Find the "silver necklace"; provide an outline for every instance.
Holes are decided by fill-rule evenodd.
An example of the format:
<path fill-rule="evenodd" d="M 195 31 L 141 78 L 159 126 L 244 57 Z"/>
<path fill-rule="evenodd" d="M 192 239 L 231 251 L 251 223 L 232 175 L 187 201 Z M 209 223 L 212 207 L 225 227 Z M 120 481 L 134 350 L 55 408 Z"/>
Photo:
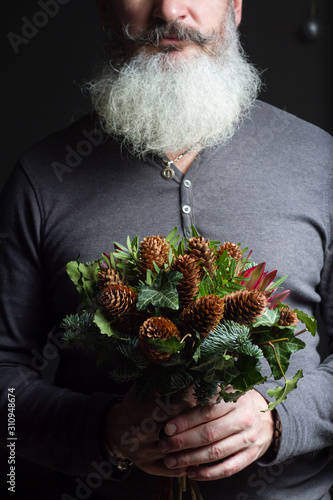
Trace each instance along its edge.
<path fill-rule="evenodd" d="M 183 153 L 172 160 L 163 160 L 165 167 L 161 173 L 162 177 L 166 180 L 170 180 L 174 177 L 175 173 L 174 169 L 171 166 L 187 154 L 192 148 L 190 148 L 183 152 Z"/>

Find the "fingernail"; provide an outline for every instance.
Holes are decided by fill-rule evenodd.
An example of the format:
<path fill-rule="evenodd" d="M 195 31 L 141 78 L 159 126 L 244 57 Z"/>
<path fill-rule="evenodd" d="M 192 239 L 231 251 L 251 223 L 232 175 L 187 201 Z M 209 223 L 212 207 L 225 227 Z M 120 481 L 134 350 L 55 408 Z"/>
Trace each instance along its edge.
<path fill-rule="evenodd" d="M 174 424 L 167 424 L 165 428 L 165 433 L 169 435 L 172 435 L 176 433 L 177 429 L 176 425 Z"/>
<path fill-rule="evenodd" d="M 167 457 L 164 461 L 166 466 L 168 467 L 172 467 L 176 465 L 177 463 L 177 459 L 173 457 Z"/>
<path fill-rule="evenodd" d="M 160 441 L 159 444 L 159 448 L 161 452 L 167 452 L 170 448 L 169 443 L 168 445 L 167 441 Z"/>
<path fill-rule="evenodd" d="M 191 479 L 195 479 L 197 477 L 197 473 L 195 471 L 191 470 L 190 469 L 187 473 L 187 476 Z"/>

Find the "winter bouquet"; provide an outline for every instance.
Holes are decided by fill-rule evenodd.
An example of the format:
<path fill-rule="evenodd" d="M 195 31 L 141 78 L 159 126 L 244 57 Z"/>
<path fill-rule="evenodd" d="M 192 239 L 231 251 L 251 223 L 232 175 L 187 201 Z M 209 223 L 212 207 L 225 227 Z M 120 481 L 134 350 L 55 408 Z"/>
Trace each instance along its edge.
<path fill-rule="evenodd" d="M 118 382 L 135 382 L 138 400 L 145 401 L 157 395 L 185 397 L 189 390 L 202 406 L 218 394 L 216 401 L 235 401 L 248 390 L 265 381 L 260 360 L 266 357 L 275 380 L 283 379 L 275 389 L 268 390 L 270 410 L 286 399 L 288 393 L 295 389 L 302 374 L 301 368 L 290 380 L 285 375 L 291 354 L 306 346 L 299 338 L 295 326 L 300 320 L 314 336 L 316 331 L 316 320 L 301 311 L 291 309 L 282 302 L 290 292 L 278 290 L 285 278 L 274 281 L 277 271 L 265 272 L 265 263 L 256 265 L 250 260 L 251 252 L 247 254 L 238 244 L 205 240 L 193 227 L 191 238 L 179 238 L 176 227 L 168 236 L 149 236 L 140 241 L 139 237 L 127 238 L 127 247 L 115 242 L 115 252 L 108 254 L 104 253 L 99 260 L 82 264 L 79 259 L 68 263 L 67 272 L 80 294 L 82 313 L 65 317 L 62 325 L 65 331 L 64 338 L 68 346 L 93 348 L 97 351 L 99 364 L 106 364 L 113 379 Z M 159 478 L 157 500 L 172 499 L 172 478 Z M 203 499 L 195 481 L 188 480 L 192 499 Z M 182 478 L 178 480 L 178 499 L 187 488 L 186 479 Z"/>
<path fill-rule="evenodd" d="M 314 336 L 316 331 L 316 320 L 301 311 L 291 309 L 282 302 L 290 292 L 278 290 L 285 278 L 274 281 L 277 271 L 265 272 L 265 263 L 256 265 L 250 260 L 251 252 L 245 256 L 247 249 L 242 250 L 239 244 L 205 240 L 193 227 L 191 238 L 179 238 L 176 227 L 168 236 L 148 236 L 141 241 L 137 235 L 132 241 L 127 237 L 127 247 L 115 242 L 115 252 L 102 255 L 99 260 L 83 264 L 78 260 L 68 263 L 67 272 L 81 296 L 82 313 L 68 316 L 63 320 L 64 338 L 69 346 L 94 348 L 98 352 L 100 364 L 106 364 L 113 379 L 118 382 L 136 382 L 138 400 L 145 401 L 157 394 L 168 396 L 191 389 L 199 404 L 203 405 L 218 393 L 217 401 L 235 401 L 248 390 L 265 381 L 260 360 L 266 357 L 275 380 L 283 379 L 276 388 L 267 391 L 271 399 L 269 410 L 286 399 L 288 393 L 295 388 L 302 374 L 301 368 L 292 379 L 287 379 L 285 373 L 288 367 L 291 354 L 306 346 L 299 338 L 296 325 L 300 320 Z"/>

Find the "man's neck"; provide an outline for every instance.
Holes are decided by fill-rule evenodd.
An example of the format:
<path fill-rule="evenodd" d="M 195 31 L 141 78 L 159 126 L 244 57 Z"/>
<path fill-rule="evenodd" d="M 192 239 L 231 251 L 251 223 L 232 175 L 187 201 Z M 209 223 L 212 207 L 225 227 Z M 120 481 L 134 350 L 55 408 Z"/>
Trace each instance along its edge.
<path fill-rule="evenodd" d="M 181 158 L 175 162 L 175 166 L 184 174 L 186 174 L 190 166 L 198 155 L 198 154 L 199 153 L 190 151 L 187 153 Z M 168 159 L 172 161 L 176 158 L 177 158 L 177 154 L 167 154 Z"/>

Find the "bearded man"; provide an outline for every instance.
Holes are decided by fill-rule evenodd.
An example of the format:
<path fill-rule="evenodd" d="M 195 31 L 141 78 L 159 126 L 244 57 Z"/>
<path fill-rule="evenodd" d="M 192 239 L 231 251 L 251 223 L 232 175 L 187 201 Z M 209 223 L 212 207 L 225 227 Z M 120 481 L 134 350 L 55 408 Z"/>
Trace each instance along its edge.
<path fill-rule="evenodd" d="M 268 259 L 270 267 L 289 277 L 290 306 L 313 314 L 319 304 L 326 334 L 333 337 L 332 281 L 332 139 L 326 133 L 290 115 L 256 100 L 261 83 L 257 72 L 247 60 L 239 44 L 237 29 L 241 19 L 242 0 L 97 0 L 106 36 L 106 59 L 94 80 L 87 85 L 96 112 L 46 140 L 23 155 L 2 196 L 0 232 L 8 235 L 2 253 L 1 280 L 7 285 L 1 296 L 1 387 L 16 389 L 17 454 L 48 469 L 52 481 L 43 492 L 26 498 L 69 499 L 147 500 L 156 498 L 157 477 L 196 479 L 204 500 L 283 500 L 328 500 L 332 477 L 328 446 L 333 444 L 333 356 L 321 361 L 316 349 L 319 337 L 301 334 L 308 346 L 292 357 L 291 372 L 303 367 L 304 377 L 276 412 L 268 412 L 267 390 L 275 385 L 267 368 L 267 382 L 246 393 L 235 403 L 208 404 L 204 407 L 161 400 L 138 404 L 133 387 L 113 383 L 104 370 L 96 368 L 94 353 L 64 350 L 58 325 L 65 316 L 78 310 L 78 298 L 65 272 L 66 263 L 79 255 L 82 261 L 94 260 L 115 241 L 121 241 L 128 235 L 168 234 L 176 225 L 186 237 L 192 224 L 207 238 L 246 243 L 258 260 Z M 56 345 L 60 355 L 53 383 L 40 377 L 38 369 L 51 359 L 50 348 Z M 7 399 L 1 395 L 1 408 L 6 409 Z"/>

